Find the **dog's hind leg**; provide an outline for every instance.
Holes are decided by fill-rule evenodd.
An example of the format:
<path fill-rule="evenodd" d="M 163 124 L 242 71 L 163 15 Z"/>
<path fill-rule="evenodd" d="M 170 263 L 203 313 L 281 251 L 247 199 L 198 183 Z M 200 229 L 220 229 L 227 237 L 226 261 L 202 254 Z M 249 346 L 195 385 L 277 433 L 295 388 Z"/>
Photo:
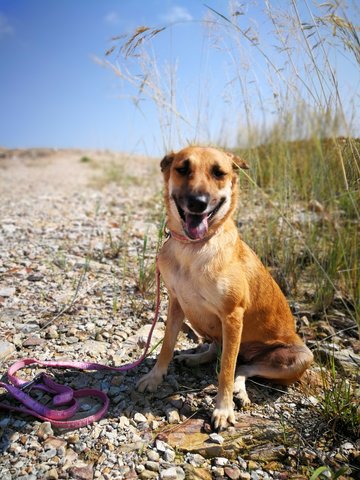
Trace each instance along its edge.
<path fill-rule="evenodd" d="M 284 344 L 272 345 L 258 344 L 248 345 L 244 346 L 244 355 L 241 349 L 239 358 L 245 362 L 238 367 L 235 375 L 234 392 L 239 400 L 245 405 L 250 403 L 245 386 L 245 382 L 247 378 L 256 376 L 268 379 L 280 384 L 289 384 L 299 380 L 303 373 L 311 364 L 313 360 L 313 355 L 309 349 L 304 345 L 288 345 Z"/>
<path fill-rule="evenodd" d="M 209 344 L 206 350 L 199 352 L 188 354 L 181 354 L 174 356 L 175 360 L 183 363 L 188 366 L 194 366 L 203 364 L 211 362 L 217 358 L 217 346 L 216 342 L 212 342 L 214 343 Z"/>

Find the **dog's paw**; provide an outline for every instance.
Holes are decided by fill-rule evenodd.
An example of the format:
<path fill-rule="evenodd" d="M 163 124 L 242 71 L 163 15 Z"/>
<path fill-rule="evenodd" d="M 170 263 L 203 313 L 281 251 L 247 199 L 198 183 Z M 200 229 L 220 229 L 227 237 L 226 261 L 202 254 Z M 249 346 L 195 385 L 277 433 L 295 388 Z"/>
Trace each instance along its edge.
<path fill-rule="evenodd" d="M 137 383 L 136 385 L 136 389 L 140 392 L 144 392 L 146 391 L 150 392 L 154 392 L 158 389 L 157 388 L 161 383 L 163 378 L 164 377 L 153 370 L 152 370 L 141 378 L 140 379 Z"/>
<path fill-rule="evenodd" d="M 228 407 L 226 408 L 215 408 L 214 413 L 213 411 L 211 422 L 213 427 L 216 431 L 220 431 L 226 429 L 226 427 L 230 424 L 235 424 L 235 418 L 234 411 L 232 407 Z"/>
<path fill-rule="evenodd" d="M 234 401 L 236 405 L 238 408 L 245 407 L 251 405 L 251 402 L 246 392 L 247 391 L 241 390 L 237 392 L 234 392 Z"/>
<path fill-rule="evenodd" d="M 189 367 L 199 365 L 199 360 L 196 354 L 179 354 L 175 356 L 174 355 L 174 360 Z"/>

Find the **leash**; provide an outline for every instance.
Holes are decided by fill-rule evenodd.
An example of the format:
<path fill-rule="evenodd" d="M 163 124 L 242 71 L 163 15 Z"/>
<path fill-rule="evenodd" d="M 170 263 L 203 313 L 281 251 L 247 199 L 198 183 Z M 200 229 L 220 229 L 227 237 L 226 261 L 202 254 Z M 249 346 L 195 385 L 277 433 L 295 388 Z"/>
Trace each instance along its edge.
<path fill-rule="evenodd" d="M 118 372 L 128 371 L 140 365 L 147 356 L 154 328 L 158 318 L 160 306 L 160 271 L 156 262 L 156 305 L 154 317 L 143 353 L 138 360 L 120 367 L 114 367 L 97 363 L 76 361 L 42 361 L 31 358 L 19 360 L 9 367 L 7 373 L 8 383 L 0 382 L 0 386 L 24 406 L 15 406 L 0 401 L 0 409 L 27 414 L 51 423 L 54 427 L 70 429 L 86 426 L 102 418 L 107 414 L 110 402 L 108 397 L 102 390 L 87 388 L 74 391 L 70 387 L 58 384 L 47 374 L 41 373 L 32 380 L 28 381 L 18 378 L 15 374 L 23 368 L 32 365 L 47 367 L 99 371 L 104 370 Z M 78 419 L 71 419 L 80 409 L 79 399 L 88 396 L 97 397 L 103 404 L 95 414 Z M 63 409 L 50 408 L 37 401 L 24 391 L 28 387 L 32 390 L 40 390 L 53 395 L 52 402 L 54 407 L 67 407 Z"/>

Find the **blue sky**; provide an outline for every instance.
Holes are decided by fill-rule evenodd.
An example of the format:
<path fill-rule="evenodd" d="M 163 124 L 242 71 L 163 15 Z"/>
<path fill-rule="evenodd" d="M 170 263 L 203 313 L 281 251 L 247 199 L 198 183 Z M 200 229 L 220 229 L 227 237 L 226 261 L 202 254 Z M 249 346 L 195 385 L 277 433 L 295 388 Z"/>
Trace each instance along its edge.
<path fill-rule="evenodd" d="M 245 7 L 243 25 L 252 25 L 265 39 L 262 53 L 242 39 L 237 51 L 236 42 L 226 30 L 206 29 L 200 22 L 210 13 L 202 1 L 192 0 L 57 0 L 0 0 L 0 52 L 1 64 L 0 87 L 0 147 L 30 147 L 39 146 L 62 147 L 105 148 L 158 155 L 184 141 L 223 141 L 230 137 L 234 138 L 239 127 L 246 129 L 245 97 L 250 101 L 252 121 L 261 121 L 259 91 L 265 109 L 270 116 L 275 107 L 272 99 L 276 97 L 282 83 L 275 84 L 264 64 L 264 53 L 268 54 L 274 62 L 281 61 L 271 46 L 273 42 L 271 21 L 263 15 L 264 3 L 260 1 L 257 7 Z M 116 76 L 111 69 L 101 66 L 95 59 L 105 60 L 104 52 L 113 45 L 111 39 L 114 35 L 133 32 L 139 25 L 156 26 L 168 25 L 174 22 L 175 26 L 156 36 L 147 53 L 157 59 L 150 77 L 165 90 L 170 88 L 167 71 L 176 69 L 176 108 L 186 118 L 186 122 L 165 119 L 163 110 L 164 129 L 159 127 L 159 114 L 153 102 L 144 94 L 135 105 L 136 90 Z M 342 80 L 344 91 L 348 92 L 345 104 L 350 98 L 358 98 L 359 70 L 345 53 L 334 59 L 334 64 Z M 139 59 L 134 58 L 126 64 L 120 63 L 120 68 L 128 67 L 133 76 L 142 74 Z M 207 4 L 226 15 L 228 11 L 228 0 L 207 0 Z M 303 3 L 299 2 L 302 18 L 309 18 Z M 287 1 L 272 2 L 281 10 Z M 116 64 L 116 55 L 108 58 Z"/>

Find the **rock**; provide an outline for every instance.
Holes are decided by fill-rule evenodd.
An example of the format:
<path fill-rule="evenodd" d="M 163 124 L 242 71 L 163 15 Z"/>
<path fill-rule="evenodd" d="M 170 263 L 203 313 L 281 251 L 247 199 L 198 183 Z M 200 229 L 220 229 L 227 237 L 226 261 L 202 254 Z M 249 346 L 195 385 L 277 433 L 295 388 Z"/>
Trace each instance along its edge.
<path fill-rule="evenodd" d="M 55 339 L 59 338 L 58 327 L 55 325 L 51 325 L 49 328 L 47 334 L 46 332 L 46 337 L 51 339 Z"/>
<path fill-rule="evenodd" d="M 143 423 L 147 422 L 147 421 L 146 417 L 142 414 L 138 412 L 136 413 L 135 413 L 134 417 L 134 421 L 137 423 Z"/>
<path fill-rule="evenodd" d="M 93 464 L 87 464 L 89 465 L 78 467 L 73 467 L 69 469 L 69 474 L 70 478 L 73 478 L 77 480 L 93 480 L 94 475 L 93 468 Z"/>
<path fill-rule="evenodd" d="M 158 472 L 159 470 L 159 463 L 155 461 L 147 461 L 146 463 L 145 461 L 145 466 L 146 470 L 148 470 L 154 472 Z"/>
<path fill-rule="evenodd" d="M 148 456 L 149 461 L 158 462 L 160 458 L 160 456 L 157 452 L 153 450 L 149 450 L 147 453 L 147 458 Z"/>
<path fill-rule="evenodd" d="M 221 457 L 217 457 L 214 462 L 215 466 L 223 467 L 228 464 L 229 460 L 227 458 Z"/>
<path fill-rule="evenodd" d="M 188 464 L 189 465 L 185 465 L 185 470 L 187 478 L 191 479 L 192 480 L 212 480 L 213 477 L 211 473 L 208 469 L 204 468 L 197 468 L 193 466 Z"/>
<path fill-rule="evenodd" d="M 250 480 L 251 478 L 251 474 L 248 472 L 241 472 L 240 470 L 239 479 L 242 480 Z"/>
<path fill-rule="evenodd" d="M 139 478 L 143 480 L 153 479 L 158 478 L 158 474 L 155 472 L 147 470 L 144 470 L 141 474 L 140 472 Z"/>
<path fill-rule="evenodd" d="M 166 416 L 168 423 L 173 424 L 181 423 L 180 422 L 180 418 L 178 410 L 174 409 L 168 409 L 166 412 Z"/>
<path fill-rule="evenodd" d="M 49 436 L 44 442 L 44 449 L 46 450 L 52 448 L 56 449 L 56 450 L 67 445 L 67 442 L 64 440 L 60 438 L 52 436 Z"/>
<path fill-rule="evenodd" d="M 176 456 L 175 451 L 171 450 L 172 449 L 167 449 L 164 453 L 164 455 L 163 456 L 165 461 L 169 463 L 173 463 L 175 460 Z"/>
<path fill-rule="evenodd" d="M 49 436 L 53 436 L 54 431 L 53 433 L 52 427 L 50 422 L 43 422 L 39 427 L 37 430 L 36 434 L 39 439 L 42 440 L 46 440 Z"/>
<path fill-rule="evenodd" d="M 25 347 L 36 346 L 43 345 L 45 342 L 45 340 L 36 335 L 33 335 L 24 341 L 22 345 Z"/>
<path fill-rule="evenodd" d="M 51 468 L 46 474 L 46 480 L 58 480 L 59 477 L 56 469 L 55 468 Z"/>
<path fill-rule="evenodd" d="M 160 478 L 163 480 L 184 480 L 185 478 L 185 474 L 184 470 L 180 467 L 171 467 L 162 471 L 160 474 Z"/>
<path fill-rule="evenodd" d="M 0 287 L 0 297 L 4 297 L 4 298 L 13 296 L 14 294 L 15 296 L 16 291 L 15 287 Z"/>
<path fill-rule="evenodd" d="M 155 445 L 157 450 L 160 452 L 165 452 L 168 448 L 168 444 L 158 439 L 156 439 Z"/>
<path fill-rule="evenodd" d="M 121 429 L 125 429 L 124 428 L 129 426 L 130 423 L 128 418 L 124 416 L 121 416 L 119 419 L 119 425 Z"/>
<path fill-rule="evenodd" d="M 205 458 L 201 455 L 199 454 L 187 453 L 185 459 L 187 462 L 195 467 L 199 467 L 203 465 L 205 461 Z"/>
<path fill-rule="evenodd" d="M 15 346 L 12 344 L 6 341 L 0 341 L 0 360 L 5 359 L 15 350 Z"/>
<path fill-rule="evenodd" d="M 213 433 L 209 435 L 209 439 L 214 443 L 216 443 L 220 445 L 224 442 L 224 438 L 220 435 L 215 433 Z"/>
<path fill-rule="evenodd" d="M 232 480 L 238 480 L 240 477 L 240 469 L 235 466 L 231 467 L 227 466 L 224 468 L 224 472 L 226 476 Z"/>

